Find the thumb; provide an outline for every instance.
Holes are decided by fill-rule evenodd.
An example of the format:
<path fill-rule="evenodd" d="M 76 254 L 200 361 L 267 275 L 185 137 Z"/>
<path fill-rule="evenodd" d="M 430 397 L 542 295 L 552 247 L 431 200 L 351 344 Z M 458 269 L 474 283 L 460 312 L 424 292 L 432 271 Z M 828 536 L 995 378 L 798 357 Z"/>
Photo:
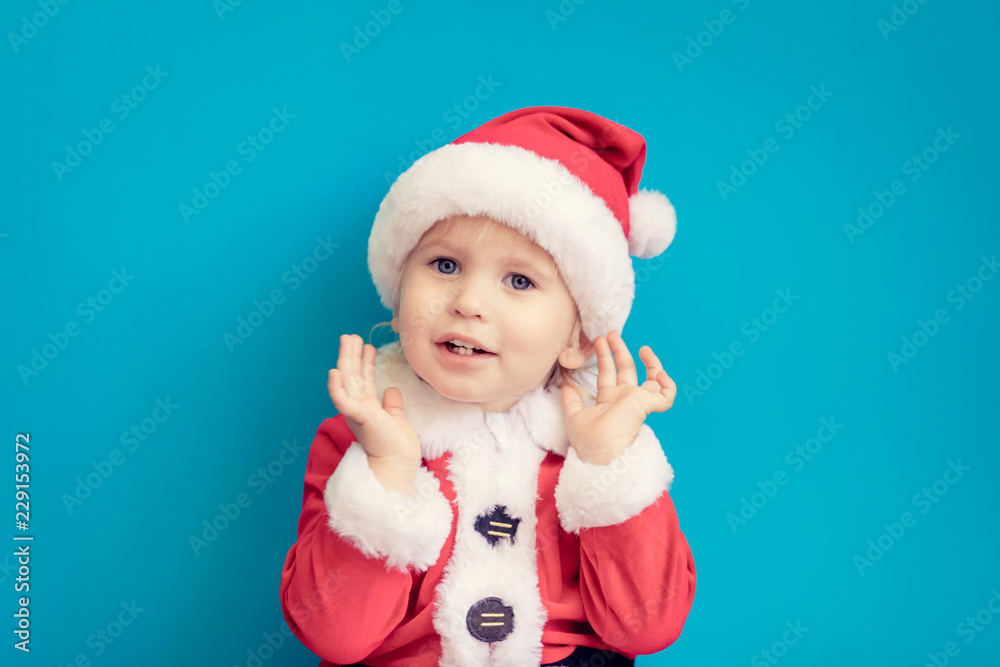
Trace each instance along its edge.
<path fill-rule="evenodd" d="M 567 384 L 561 387 L 562 400 L 565 419 L 569 419 L 583 408 L 583 404 L 582 397 L 578 389 Z"/>
<path fill-rule="evenodd" d="M 402 395 L 399 389 L 395 387 L 387 387 L 383 395 L 383 408 L 390 414 L 394 416 L 403 416 L 403 400 Z"/>

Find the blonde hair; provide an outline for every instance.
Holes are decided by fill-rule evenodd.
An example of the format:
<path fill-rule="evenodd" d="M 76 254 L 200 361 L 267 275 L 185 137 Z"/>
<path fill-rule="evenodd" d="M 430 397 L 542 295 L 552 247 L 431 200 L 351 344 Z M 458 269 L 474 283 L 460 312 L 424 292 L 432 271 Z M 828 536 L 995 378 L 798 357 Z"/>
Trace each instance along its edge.
<path fill-rule="evenodd" d="M 557 360 L 544 384 L 546 388 L 553 386 L 560 387 L 567 384 L 579 390 L 583 397 L 585 402 L 593 403 L 596 397 L 590 387 L 596 387 L 596 361 L 584 364 L 576 369 L 568 369 L 562 366 Z M 484 237 L 493 226 L 504 224 L 487 217 L 471 246 L 476 247 L 481 243 Z M 393 299 L 394 309 L 398 307 L 398 300 L 400 292 L 402 279 L 402 270 L 397 274 L 393 292 Z M 372 334 L 381 327 L 391 326 L 391 321 L 377 323 L 373 326 L 369 334 L 369 343 L 372 343 Z M 444 219 L 445 233 L 452 222 L 452 218 Z M 554 279 L 558 272 L 558 268 L 553 262 L 553 272 L 549 279 Z M 574 332 L 580 323 L 578 311 L 574 328 Z M 408 262 L 408 255 L 402 266 Z M 398 333 L 395 342 L 399 341 Z M 400 355 L 402 354 L 400 345 Z"/>

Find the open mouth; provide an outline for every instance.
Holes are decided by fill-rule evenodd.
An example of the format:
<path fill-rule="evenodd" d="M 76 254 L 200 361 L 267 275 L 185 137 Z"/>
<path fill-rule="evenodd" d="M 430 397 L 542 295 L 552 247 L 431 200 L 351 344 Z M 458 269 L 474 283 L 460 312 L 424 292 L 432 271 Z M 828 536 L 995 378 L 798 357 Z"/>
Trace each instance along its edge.
<path fill-rule="evenodd" d="M 443 346 L 452 353 L 462 356 L 491 355 L 494 353 L 487 352 L 478 348 L 472 347 L 465 347 L 456 345 L 450 342 L 445 342 Z"/>

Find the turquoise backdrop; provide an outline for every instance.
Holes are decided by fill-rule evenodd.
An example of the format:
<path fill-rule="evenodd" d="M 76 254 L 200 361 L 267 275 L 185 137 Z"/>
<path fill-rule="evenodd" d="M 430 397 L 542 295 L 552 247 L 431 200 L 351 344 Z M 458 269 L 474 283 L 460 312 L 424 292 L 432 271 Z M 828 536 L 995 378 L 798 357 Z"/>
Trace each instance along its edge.
<path fill-rule="evenodd" d="M 926 1 L 811 3 L 713 0 L 679 3 L 550 0 L 537 3 L 188 1 L 165 3 L 12 0 L 1 7 L 0 269 L 3 278 L 1 495 L 7 516 L 0 559 L 2 665 L 314 665 L 319 659 L 283 634 L 278 588 L 284 556 L 295 539 L 307 450 L 321 421 L 336 414 L 325 387 L 342 332 L 363 334 L 387 318 L 366 269 L 366 244 L 373 216 L 390 183 L 414 158 L 509 110 L 536 105 L 580 106 L 642 132 L 649 149 L 642 185 L 667 193 L 678 211 L 678 236 L 661 260 L 636 261 L 639 291 L 624 336 L 633 353 L 650 344 L 681 389 L 672 410 L 649 417 L 677 474 L 671 493 L 698 568 L 697 596 L 679 641 L 637 665 L 995 665 L 1000 658 L 1000 504 L 997 196 L 998 6 L 992 3 Z M 16 434 L 28 432 L 30 527 L 18 531 L 15 515 Z M 15 648 L 19 597 L 30 594 L 30 655 Z M 30 543 L 29 593 L 17 592 L 17 548 Z"/>

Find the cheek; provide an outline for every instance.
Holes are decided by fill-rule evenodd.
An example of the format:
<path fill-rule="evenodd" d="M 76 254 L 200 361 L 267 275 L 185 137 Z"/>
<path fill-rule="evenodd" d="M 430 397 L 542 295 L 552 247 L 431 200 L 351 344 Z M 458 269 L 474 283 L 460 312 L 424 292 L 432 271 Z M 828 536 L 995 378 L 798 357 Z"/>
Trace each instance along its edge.
<path fill-rule="evenodd" d="M 447 289 L 436 283 L 429 284 L 425 281 L 413 280 L 402 295 L 399 311 L 399 321 L 402 328 L 401 334 L 401 340 L 428 335 L 431 331 L 433 322 L 448 308 L 448 296 Z"/>
<path fill-rule="evenodd" d="M 534 339 L 540 355 L 556 357 L 565 349 L 566 343 L 572 333 L 576 318 L 576 312 L 573 303 L 560 300 L 554 302 L 549 302 L 530 318 L 530 325 L 525 325 L 524 330 L 529 333 Z"/>
<path fill-rule="evenodd" d="M 428 321 L 426 317 L 420 314 L 419 309 L 405 306 L 401 308 L 400 321 L 400 339 L 404 346 L 413 340 L 426 334 L 428 330 Z"/>
<path fill-rule="evenodd" d="M 514 323 L 518 347 L 526 354 L 538 360 L 542 359 L 555 358 L 562 351 L 566 336 L 563 336 L 564 318 L 555 313 L 550 308 L 546 308 L 537 313 L 526 313 Z"/>
<path fill-rule="evenodd" d="M 400 295 L 400 303 L 399 307 L 400 319 L 407 322 L 412 321 L 420 312 L 422 308 L 423 296 L 424 291 L 418 281 L 410 281 L 405 283 Z"/>
<path fill-rule="evenodd" d="M 405 349 L 412 338 L 424 325 L 423 321 L 418 315 L 418 301 L 414 298 L 415 293 L 409 288 L 402 292 L 400 301 L 397 312 L 397 327 L 400 340 Z"/>
<path fill-rule="evenodd" d="M 447 306 L 449 295 L 447 287 L 433 281 L 419 280 L 413 280 L 408 285 L 402 296 L 408 315 L 412 317 L 425 319 L 441 313 Z"/>

